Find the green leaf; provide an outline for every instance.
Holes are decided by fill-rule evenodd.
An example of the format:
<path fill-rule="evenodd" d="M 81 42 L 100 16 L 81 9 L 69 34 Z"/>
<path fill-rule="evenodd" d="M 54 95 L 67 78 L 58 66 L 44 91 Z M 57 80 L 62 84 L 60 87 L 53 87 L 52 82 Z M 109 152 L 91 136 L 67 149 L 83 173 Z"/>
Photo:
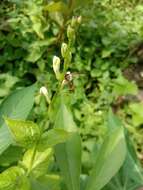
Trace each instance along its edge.
<path fill-rule="evenodd" d="M 40 142 L 38 146 L 38 148 L 43 149 L 55 146 L 57 144 L 65 142 L 67 139 L 71 137 L 72 133 L 69 132 L 63 129 L 59 128 L 54 128 L 56 129 L 52 129 L 44 133 L 41 138 Z"/>
<path fill-rule="evenodd" d="M 12 167 L 6 170 L 2 173 L 0 175 L 0 190 L 30 190 L 30 186 L 29 182 L 27 178 L 24 174 L 24 170 L 19 167 Z"/>
<path fill-rule="evenodd" d="M 100 149 L 96 159 L 87 184 L 86 190 L 99 190 L 103 188 L 118 171 L 122 165 L 124 161 L 126 154 L 126 146 L 123 129 L 121 126 L 120 128 L 118 128 L 113 131 L 106 137 L 104 142 Z"/>
<path fill-rule="evenodd" d="M 125 179 L 125 176 L 128 181 L 129 182 L 125 185 L 128 186 L 133 186 L 131 185 L 138 186 L 143 185 L 143 171 L 141 165 L 136 161 L 137 159 L 137 157 L 135 161 L 134 159 L 129 151 L 128 151 L 125 163 L 124 163 L 121 173 L 122 171 L 122 176 L 123 174 Z M 127 186 L 126 189 L 129 189 Z"/>
<path fill-rule="evenodd" d="M 4 121 L 2 117 L 5 116 L 14 118 L 18 118 L 25 119 L 28 115 L 34 103 L 34 96 L 36 89 L 36 85 L 32 85 L 32 86 L 27 87 L 20 90 L 17 90 L 5 99 L 2 103 L 0 107 L 0 125 L 1 127 L 4 123 Z"/>
<path fill-rule="evenodd" d="M 118 96 L 125 95 L 130 95 L 128 94 L 136 95 L 138 91 L 137 85 L 132 81 L 129 81 L 126 79 L 121 75 L 113 82 L 115 82 L 113 86 L 113 91 L 114 95 L 118 97 Z"/>
<path fill-rule="evenodd" d="M 71 138 L 66 141 L 66 142 L 62 144 L 56 145 L 55 149 L 56 157 L 60 170 L 64 179 L 64 181 L 68 189 L 69 190 L 79 190 L 80 188 L 80 182 L 81 162 L 81 140 L 76 128 L 76 126 L 74 122 L 71 114 L 63 102 L 61 102 L 60 108 L 59 108 L 56 119 L 55 124 L 55 128 L 63 128 L 67 130 L 68 131 L 74 132 Z"/>
<path fill-rule="evenodd" d="M 118 173 L 110 182 L 106 187 L 105 185 L 105 190 L 116 190 L 116 189 L 120 190 L 125 189 L 129 190 L 133 190 L 137 189 L 143 185 L 143 172 L 141 167 L 139 163 L 137 163 L 137 159 L 136 157 L 136 161 L 130 152 L 129 149 L 127 153 L 126 159 L 122 167 Z"/>
<path fill-rule="evenodd" d="M 3 119 L 3 116 L 5 116 L 13 118 L 17 118 L 26 119 L 29 113 L 33 106 L 34 102 L 34 96 L 36 88 L 36 85 L 32 85 L 32 86 L 18 90 L 13 93 L 4 100 L 0 107 L 0 145 L 0 154 L 13 142 L 12 139 L 12 138 L 5 123 Z"/>
<path fill-rule="evenodd" d="M 111 109 L 110 109 L 108 113 L 108 128 L 110 129 L 109 132 L 112 130 L 114 130 L 121 127 L 122 125 L 122 124 L 119 118 L 114 114 L 113 113 Z"/>
<path fill-rule="evenodd" d="M 0 84 L 1 82 L 0 89 L 0 97 L 5 97 L 6 96 L 10 93 L 10 89 L 16 84 L 14 83 L 17 83 L 19 79 L 16 77 L 12 76 L 8 73 L 3 73 L 5 74 L 1 74 L 0 77 Z"/>
<path fill-rule="evenodd" d="M 132 115 L 132 123 L 134 126 L 138 126 L 142 124 L 143 122 L 143 112 L 141 111 L 143 108 L 143 102 L 138 102 L 140 103 L 130 103 L 129 106 L 129 114 Z"/>
<path fill-rule="evenodd" d="M 30 47 L 32 48 L 29 52 L 28 56 L 26 57 L 26 61 L 31 62 L 36 62 L 42 55 L 44 51 L 44 49 L 42 49 L 39 47 Z"/>
<path fill-rule="evenodd" d="M 31 147 L 37 143 L 37 142 L 40 138 L 40 130 L 37 124 L 36 124 L 31 121 L 18 120 L 7 118 L 5 118 L 5 121 L 11 132 L 13 138 L 17 145 L 27 148 Z"/>
<path fill-rule="evenodd" d="M 89 3 L 93 1 L 94 0 L 73 0 L 72 3 L 72 8 L 74 8 L 80 6 L 84 6 Z"/>
<path fill-rule="evenodd" d="M 40 189 L 45 190 L 59 190 L 61 189 L 60 185 L 61 179 L 58 175 L 54 175 L 52 174 L 50 175 L 46 175 L 39 178 L 37 179 L 39 180 L 31 179 L 32 186 L 32 190 L 42 190 Z"/>
<path fill-rule="evenodd" d="M 18 161 L 22 158 L 23 153 L 22 148 L 14 146 L 9 146 L 0 156 L 0 165 L 3 166 L 9 166 L 9 165 L 14 163 Z"/>
<path fill-rule="evenodd" d="M 45 12 L 46 11 L 53 12 L 63 12 L 63 13 L 67 11 L 68 9 L 67 5 L 65 3 L 61 2 L 52 2 L 50 3 L 44 7 Z"/>
<path fill-rule="evenodd" d="M 32 44 L 29 45 L 28 50 L 28 54 L 26 58 L 25 57 L 26 61 L 33 62 L 33 63 L 37 61 L 39 59 L 40 59 L 47 47 L 53 44 L 55 40 L 55 38 L 52 38 L 48 39 L 34 41 Z"/>
<path fill-rule="evenodd" d="M 53 155 L 53 150 L 50 148 L 47 149 L 43 151 L 37 151 L 37 149 L 35 153 L 35 148 L 34 148 L 32 149 L 27 150 L 25 154 L 24 155 L 23 159 L 22 164 L 23 165 L 26 170 L 27 168 L 28 173 L 29 173 L 36 178 L 37 178 L 46 174 L 48 169 L 49 164 Z"/>
<path fill-rule="evenodd" d="M 128 181 L 130 182 L 129 184 L 139 185 L 143 185 L 143 169 L 141 164 L 137 156 L 136 151 L 134 147 L 133 143 L 130 138 L 129 134 L 126 130 L 126 135 L 127 147 L 128 149 L 126 159 L 124 164 L 122 168 L 124 169 L 123 173 L 127 178 L 128 176 Z"/>
<path fill-rule="evenodd" d="M 102 52 L 102 58 L 107 58 L 111 56 L 113 50 L 109 49 L 103 49 Z"/>
<path fill-rule="evenodd" d="M 35 15 L 30 15 L 30 19 L 31 19 L 33 24 L 32 27 L 34 31 L 35 31 L 39 38 L 44 39 L 44 36 L 43 32 L 42 28 L 43 30 L 42 25 L 41 19 L 37 16 Z"/>
<path fill-rule="evenodd" d="M 83 174 L 80 176 L 80 190 L 85 190 L 86 185 L 88 176 Z"/>
<path fill-rule="evenodd" d="M 75 122 L 74 123 L 73 118 L 71 113 L 68 109 L 66 105 L 62 102 L 62 99 L 59 106 L 59 109 L 56 116 L 55 124 L 55 128 L 62 128 L 69 132 L 75 133 L 77 132 L 77 128 Z"/>

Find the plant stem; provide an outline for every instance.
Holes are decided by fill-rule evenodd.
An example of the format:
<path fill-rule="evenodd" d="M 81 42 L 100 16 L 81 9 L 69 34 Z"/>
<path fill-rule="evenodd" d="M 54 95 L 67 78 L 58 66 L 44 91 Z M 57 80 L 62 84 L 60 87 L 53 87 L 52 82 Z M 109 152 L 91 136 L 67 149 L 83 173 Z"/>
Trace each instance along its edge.
<path fill-rule="evenodd" d="M 32 170 L 34 160 L 36 155 L 37 147 L 41 138 L 41 134 L 39 139 L 40 140 L 38 140 L 33 148 L 33 151 L 32 156 L 30 161 L 30 165 L 27 172 L 27 176 L 29 176 L 29 175 Z M 41 132 L 42 134 L 42 131 Z"/>
<path fill-rule="evenodd" d="M 73 4 L 73 0 L 69 0 L 69 8 L 71 9 Z"/>

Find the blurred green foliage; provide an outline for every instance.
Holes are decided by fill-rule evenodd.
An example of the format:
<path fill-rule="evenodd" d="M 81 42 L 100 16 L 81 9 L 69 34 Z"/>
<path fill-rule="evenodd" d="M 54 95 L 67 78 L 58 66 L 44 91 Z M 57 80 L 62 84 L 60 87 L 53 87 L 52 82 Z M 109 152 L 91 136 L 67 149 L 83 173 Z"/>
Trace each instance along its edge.
<path fill-rule="evenodd" d="M 6 0 L 1 2 L 0 11 L 0 100 L 3 100 L 12 90 L 38 82 L 38 86 L 45 85 L 49 88 L 51 97 L 56 90 L 57 81 L 55 80 L 54 73 L 52 69 L 52 59 L 53 55 L 60 55 L 60 46 L 62 42 L 67 42 L 67 37 L 66 30 L 69 22 L 73 16 L 82 16 L 82 23 L 76 32 L 77 36 L 75 46 L 72 50 L 73 54 L 72 63 L 68 68 L 75 74 L 74 83 L 75 89 L 72 93 L 72 110 L 83 140 L 83 160 L 85 173 L 92 166 L 89 162 L 90 153 L 94 148 L 94 142 L 97 141 L 99 145 L 102 144 L 103 138 L 107 130 L 107 117 L 110 107 L 116 104 L 118 97 L 132 95 L 136 96 L 138 93 L 138 87 L 135 81 L 129 81 L 123 76 L 122 71 L 130 65 L 136 64 L 138 61 L 137 55 L 133 53 L 135 45 L 143 41 L 143 6 L 142 1 L 132 0 L 90 0 L 92 1 L 85 0 L 61 1 L 57 0 L 53 1 L 47 0 L 30 0 L 24 1 L 12 0 L 10 1 Z M 134 138 L 142 144 L 142 136 L 138 137 L 138 129 L 143 123 L 142 115 L 139 108 L 142 106 L 142 103 L 129 103 L 122 107 L 118 111 L 120 116 L 130 132 L 134 134 Z M 47 109 L 45 100 L 36 93 L 34 112 L 29 116 L 37 121 L 39 125 L 49 127 L 49 123 L 47 120 Z"/>

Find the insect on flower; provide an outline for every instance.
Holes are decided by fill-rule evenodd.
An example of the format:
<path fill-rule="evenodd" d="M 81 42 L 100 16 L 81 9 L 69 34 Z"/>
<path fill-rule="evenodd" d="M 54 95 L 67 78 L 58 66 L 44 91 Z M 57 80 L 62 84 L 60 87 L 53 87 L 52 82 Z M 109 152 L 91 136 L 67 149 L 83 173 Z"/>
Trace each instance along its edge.
<path fill-rule="evenodd" d="M 68 85 L 70 91 L 74 92 L 75 88 L 73 81 L 74 77 L 81 75 L 81 74 L 76 73 L 72 73 L 69 71 L 67 71 L 64 77 L 64 79 L 62 83 L 62 86 L 67 85 Z"/>

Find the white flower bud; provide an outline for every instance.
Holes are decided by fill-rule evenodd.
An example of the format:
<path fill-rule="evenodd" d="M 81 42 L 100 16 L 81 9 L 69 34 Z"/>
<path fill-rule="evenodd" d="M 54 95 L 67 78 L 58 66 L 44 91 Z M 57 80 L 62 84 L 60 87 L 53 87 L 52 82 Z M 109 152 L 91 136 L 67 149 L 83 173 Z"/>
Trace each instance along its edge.
<path fill-rule="evenodd" d="M 42 86 L 40 89 L 40 94 L 45 96 L 46 95 L 48 94 L 48 91 L 46 87 Z"/>
<path fill-rule="evenodd" d="M 68 45 L 66 43 L 62 43 L 61 50 L 62 57 L 65 58 L 67 54 L 68 49 Z"/>
<path fill-rule="evenodd" d="M 140 75 L 143 79 L 143 72 L 141 70 Z"/>
<path fill-rule="evenodd" d="M 82 16 L 78 16 L 80 17 L 77 17 L 77 23 L 80 24 L 81 24 L 82 20 Z"/>
<path fill-rule="evenodd" d="M 56 56 L 54 56 L 53 59 L 53 69 L 55 73 L 57 79 L 61 78 L 60 77 L 60 58 Z"/>
<path fill-rule="evenodd" d="M 48 104 L 50 104 L 51 101 L 49 95 L 47 88 L 43 86 L 43 87 L 40 88 L 40 94 L 44 96 Z"/>

